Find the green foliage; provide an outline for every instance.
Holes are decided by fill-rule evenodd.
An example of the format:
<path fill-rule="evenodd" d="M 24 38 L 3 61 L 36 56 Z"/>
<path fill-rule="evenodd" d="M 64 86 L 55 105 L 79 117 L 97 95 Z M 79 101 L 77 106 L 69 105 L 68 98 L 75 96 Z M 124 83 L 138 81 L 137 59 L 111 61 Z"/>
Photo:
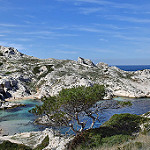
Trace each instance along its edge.
<path fill-rule="evenodd" d="M 37 146 L 34 150 L 41 150 L 48 146 L 49 144 L 49 136 L 46 136 L 42 142 L 42 143 Z"/>
<path fill-rule="evenodd" d="M 120 78 L 131 79 L 131 78 L 133 75 L 132 71 L 130 74 L 129 72 L 122 74 L 121 72 L 117 71 L 116 72 Z"/>
<path fill-rule="evenodd" d="M 134 138 L 130 135 L 122 134 L 118 133 L 115 129 L 108 127 L 101 127 L 97 128 L 84 131 L 83 133 L 75 137 L 69 144 L 68 148 L 71 148 L 69 149 L 73 150 L 79 147 L 84 150 L 91 149 L 95 147 L 109 147 L 118 144 L 128 141 L 128 140 Z"/>
<path fill-rule="evenodd" d="M 46 67 L 48 71 L 41 74 L 38 78 L 39 79 L 46 76 L 47 74 L 55 70 L 51 67 L 54 65 L 46 65 Z"/>
<path fill-rule="evenodd" d="M 12 143 L 8 141 L 4 141 L 1 145 L 0 143 L 0 150 L 33 150 L 29 147 L 21 144 Z"/>
<path fill-rule="evenodd" d="M 46 65 L 48 72 L 49 74 L 52 70 L 53 72 L 53 67 L 52 69 L 53 65 Z"/>
<path fill-rule="evenodd" d="M 58 70 L 57 75 L 61 77 L 67 74 L 67 72 L 65 71 L 59 71 Z"/>
<path fill-rule="evenodd" d="M 120 144 L 129 140 L 130 138 L 131 140 L 131 136 L 130 135 L 126 135 L 120 134 L 119 135 L 115 135 L 108 137 L 103 138 L 102 141 L 102 145 L 105 146 L 109 146 L 107 147 L 112 146 L 118 144 Z"/>
<path fill-rule="evenodd" d="M 140 150 L 143 148 L 144 143 L 140 142 L 136 142 L 132 143 L 132 142 L 128 144 L 127 144 L 121 148 L 119 148 L 117 149 L 124 150 L 129 150 L 133 149 Z"/>
<path fill-rule="evenodd" d="M 4 53 L 0 52 L 0 56 L 3 56 L 3 54 Z"/>
<path fill-rule="evenodd" d="M 134 132 L 139 131 L 139 125 L 148 120 L 145 118 L 137 115 L 129 114 L 118 114 L 114 115 L 105 123 L 100 127 L 98 128 L 87 130 L 86 130 L 82 133 L 76 136 L 69 144 L 68 148 L 73 149 L 75 149 L 79 147 L 82 149 L 90 149 L 96 147 L 107 147 L 122 143 L 134 138 L 132 135 Z"/>
<path fill-rule="evenodd" d="M 112 116 L 110 120 L 104 123 L 103 126 L 108 126 L 114 128 L 117 132 L 121 132 L 120 131 L 125 134 L 132 134 L 130 133 L 135 132 L 139 130 L 139 124 L 146 122 L 149 119 L 133 114 L 126 113 L 124 114 L 116 114 Z"/>
<path fill-rule="evenodd" d="M 73 131 L 77 133 L 80 130 L 76 130 L 77 126 L 76 125 L 82 126 L 83 130 L 84 128 L 86 123 L 85 122 L 83 123 L 80 122 L 80 116 L 83 116 L 83 114 L 89 116 L 93 119 L 92 113 L 96 113 L 97 112 L 92 112 L 89 110 L 97 101 L 102 100 L 105 94 L 105 91 L 104 86 L 95 84 L 94 86 L 90 87 L 81 86 L 77 87 L 74 87 L 70 89 L 62 89 L 57 96 L 56 96 L 45 98 L 42 99 L 43 103 L 43 105 L 41 106 L 37 106 L 30 111 L 31 112 L 36 114 L 39 115 L 45 114 L 49 116 L 49 118 L 55 120 L 56 124 L 59 125 L 63 125 L 69 127 L 71 127 Z"/>
<path fill-rule="evenodd" d="M 63 65 L 59 63 L 60 64 L 56 64 L 55 67 L 56 68 L 62 68 L 63 66 Z"/>
<path fill-rule="evenodd" d="M 40 73 L 40 69 L 39 71 L 40 67 L 38 66 L 36 66 L 33 70 L 33 74 L 35 74 Z"/>
<path fill-rule="evenodd" d="M 82 104 L 86 105 L 86 107 L 90 108 L 92 104 L 96 104 L 95 103 L 103 98 L 105 93 L 104 90 L 104 86 L 98 85 L 96 84 L 92 87 L 86 87 L 82 86 L 75 88 L 77 87 L 74 87 L 70 89 L 61 89 L 63 90 L 59 92 L 59 96 L 58 97 L 59 101 L 63 104 L 65 103 L 66 104 L 70 104 L 70 107 L 74 108 L 81 109 L 76 107 L 81 106 L 82 106 Z M 84 109 L 79 110 L 81 111 Z"/>
<path fill-rule="evenodd" d="M 4 63 L 0 62 L 0 66 L 4 65 L 2 64 Z"/>
<path fill-rule="evenodd" d="M 132 106 L 132 105 L 131 101 L 118 101 L 117 103 L 123 107 L 128 106 Z"/>
<path fill-rule="evenodd" d="M 39 59 L 29 58 L 22 58 L 18 60 L 20 62 L 26 64 L 30 63 L 35 64 L 41 61 Z"/>
<path fill-rule="evenodd" d="M 8 75 L 12 73 L 13 72 L 7 72 L 4 74 Z"/>
<path fill-rule="evenodd" d="M 74 110 L 74 108 L 78 109 L 78 111 L 83 111 L 83 110 L 88 108 L 92 106 L 92 104 L 96 104 L 95 103 L 103 98 L 105 94 L 104 86 L 95 84 L 93 87 L 83 87 L 85 86 L 74 87 L 70 89 L 62 89 L 57 96 L 50 97 L 46 98 L 43 98 L 42 101 L 44 102 L 42 106 L 35 106 L 37 107 L 33 109 L 34 113 L 39 114 L 44 114 L 44 112 L 47 112 L 48 114 L 55 110 L 59 109 L 61 106 L 66 107 L 66 106 L 70 108 L 72 110 Z"/>
<path fill-rule="evenodd" d="M 148 112 L 143 115 L 145 116 L 150 115 L 150 112 Z"/>
<path fill-rule="evenodd" d="M 10 141 L 5 141 L 1 144 L 0 145 L 0 150 L 32 150 L 31 148 L 22 144 L 11 143 Z M 40 144 L 35 148 L 33 150 L 41 150 L 46 147 L 48 146 L 49 142 L 49 138 L 47 135 L 42 142 L 41 144 Z"/>

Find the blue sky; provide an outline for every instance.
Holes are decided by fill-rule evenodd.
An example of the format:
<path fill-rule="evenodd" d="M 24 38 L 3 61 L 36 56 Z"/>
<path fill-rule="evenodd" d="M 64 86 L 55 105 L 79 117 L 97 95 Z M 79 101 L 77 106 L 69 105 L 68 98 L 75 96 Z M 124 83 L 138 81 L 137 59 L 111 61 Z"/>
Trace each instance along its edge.
<path fill-rule="evenodd" d="M 78 56 L 91 59 L 95 62 L 104 62 L 111 65 L 138 64 L 150 64 L 150 0 L 73 0 L 0 0 L 0 45 L 7 46 L 11 46 L 16 48 L 23 53 L 40 58 L 46 58 L 69 59 L 77 60 Z"/>

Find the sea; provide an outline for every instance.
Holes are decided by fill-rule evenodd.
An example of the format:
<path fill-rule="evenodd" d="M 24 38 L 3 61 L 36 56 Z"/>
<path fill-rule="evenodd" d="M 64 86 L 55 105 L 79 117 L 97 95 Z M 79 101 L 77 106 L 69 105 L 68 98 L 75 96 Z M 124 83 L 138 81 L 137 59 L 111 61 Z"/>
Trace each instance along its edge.
<path fill-rule="evenodd" d="M 150 69 L 150 65 L 113 65 L 111 66 L 115 66 L 121 69 L 121 70 L 128 71 L 135 71 L 139 70 Z"/>
<path fill-rule="evenodd" d="M 22 100 L 17 102 L 27 105 L 23 107 L 19 107 L 11 109 L 4 110 L 0 110 L 0 128 L 2 128 L 4 133 L 8 135 L 12 135 L 17 133 L 35 131 L 41 131 L 48 127 L 46 126 L 45 126 L 34 124 L 35 118 L 36 120 L 38 116 L 36 116 L 33 114 L 29 113 L 29 109 L 30 110 L 36 106 L 34 105 L 42 105 L 42 102 L 38 100 Z M 108 120 L 111 116 L 115 114 L 126 113 L 136 114 L 139 115 L 148 112 L 150 109 L 150 98 L 142 98 L 134 99 L 130 98 L 116 97 L 117 98 L 113 98 L 113 100 L 124 101 L 130 101 L 132 102 L 132 106 L 120 108 L 118 109 L 105 109 L 99 114 L 101 122 L 96 122 L 95 127 L 98 127 L 103 123 Z M 150 65 L 126 65 L 122 66 L 117 65 L 116 67 L 126 71 L 134 71 L 146 69 L 150 69 Z M 66 130 L 62 129 L 61 133 L 65 133 Z"/>

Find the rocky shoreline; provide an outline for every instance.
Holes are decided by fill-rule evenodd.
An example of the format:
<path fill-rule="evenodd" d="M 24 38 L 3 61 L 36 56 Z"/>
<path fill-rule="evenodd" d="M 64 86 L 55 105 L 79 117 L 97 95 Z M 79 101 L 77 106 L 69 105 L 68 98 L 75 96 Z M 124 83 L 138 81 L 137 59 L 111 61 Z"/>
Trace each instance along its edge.
<path fill-rule="evenodd" d="M 22 144 L 23 144 L 32 148 L 34 148 L 42 142 L 47 135 L 49 138 L 49 142 L 48 146 L 46 146 L 43 150 L 55 149 L 56 150 L 61 150 L 65 149 L 67 144 L 72 140 L 73 140 L 74 136 L 67 136 L 61 135 L 58 133 L 54 132 L 54 130 L 48 128 L 43 131 L 33 132 L 26 132 L 13 135 L 9 136 L 0 136 L 0 141 L 9 141 L 13 143 Z M 149 131 L 149 126 L 150 122 L 148 120 L 146 123 L 142 123 L 139 127 L 140 127 L 142 132 L 146 131 L 145 130 Z M 140 116 L 142 116 L 146 118 L 150 118 L 150 112 L 148 112 L 144 114 Z M 137 134 L 138 136 L 138 133 Z"/>
<path fill-rule="evenodd" d="M 131 72 L 133 71 L 124 71 L 114 66 L 110 66 L 107 64 L 101 62 L 95 65 L 91 60 L 79 57 L 77 61 L 71 60 L 60 60 L 51 58 L 47 59 L 40 59 L 33 57 L 20 53 L 17 49 L 10 47 L 6 47 L 0 46 L 0 51 L 1 55 L 0 66 L 1 71 L 0 76 L 0 99 L 5 100 L 5 99 L 9 100 L 34 98 L 39 99 L 45 96 L 45 97 L 56 95 L 63 88 L 70 88 L 74 86 L 91 86 L 94 84 L 100 84 L 105 86 L 106 90 L 106 94 L 105 99 L 110 99 L 115 96 L 119 96 L 137 98 L 146 97 L 150 97 L 150 70 L 148 69 L 137 71 Z"/>
<path fill-rule="evenodd" d="M 56 134 L 52 129 L 48 129 L 48 128 L 43 131 L 33 132 L 26 132 L 18 134 L 17 134 L 10 136 L 0 136 L 0 141 L 9 141 L 13 143 L 22 144 L 23 144 L 32 148 L 34 148 L 41 143 L 42 143 L 42 142 L 47 135 L 49 138 L 49 142 L 48 146 L 43 149 L 43 150 L 47 150 L 51 149 L 60 150 L 65 149 L 66 144 L 71 140 L 74 138 L 72 136 L 68 137 L 61 135 Z"/>
<path fill-rule="evenodd" d="M 25 105 L 20 103 L 16 103 L 5 101 L 0 101 L 0 110 L 6 109 L 10 109 L 18 107 L 25 106 Z"/>

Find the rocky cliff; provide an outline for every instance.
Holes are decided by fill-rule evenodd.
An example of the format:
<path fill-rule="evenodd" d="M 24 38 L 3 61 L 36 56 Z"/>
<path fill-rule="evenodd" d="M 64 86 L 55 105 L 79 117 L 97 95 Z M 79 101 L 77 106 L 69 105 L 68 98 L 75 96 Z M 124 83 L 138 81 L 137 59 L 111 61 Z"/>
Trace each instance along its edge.
<path fill-rule="evenodd" d="M 94 83 L 101 84 L 105 85 L 107 94 L 105 98 L 109 99 L 113 96 L 138 97 L 150 97 L 150 70 L 145 70 L 133 72 L 129 72 L 121 70 L 116 67 L 111 67 L 104 63 L 99 63 L 95 65 L 91 60 L 79 57 L 77 61 L 69 60 L 60 60 L 49 58 L 51 59 L 40 59 L 33 57 L 20 53 L 17 49 L 10 47 L 6 47 L 0 46 L 0 99 L 3 100 L 7 98 L 18 98 L 31 96 L 31 95 L 37 98 L 40 98 L 44 96 L 54 95 L 58 93 L 62 88 L 70 88 L 74 86 L 84 85 L 85 86 L 90 86 L 94 84 Z"/>

